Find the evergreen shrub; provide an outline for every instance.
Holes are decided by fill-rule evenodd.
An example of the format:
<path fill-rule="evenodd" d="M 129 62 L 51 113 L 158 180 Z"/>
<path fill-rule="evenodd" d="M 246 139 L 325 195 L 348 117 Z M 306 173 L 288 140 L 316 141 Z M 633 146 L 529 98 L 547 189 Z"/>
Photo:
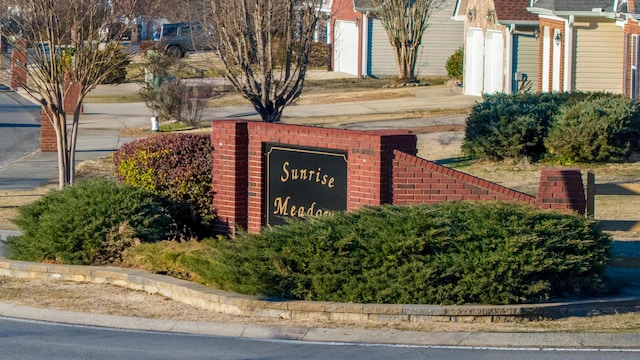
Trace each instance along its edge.
<path fill-rule="evenodd" d="M 97 54 L 98 59 L 102 61 L 97 61 L 104 70 L 99 72 L 107 74 L 102 82 L 103 84 L 114 84 L 121 83 L 126 80 L 127 74 L 127 67 L 131 62 L 131 56 L 123 46 L 114 44 L 108 44 L 106 48 Z M 105 59 L 100 59 L 101 56 Z"/>
<path fill-rule="evenodd" d="M 176 237 L 186 237 L 208 235 L 214 218 L 212 198 L 212 157 L 213 147 L 209 135 L 203 134 L 175 134 L 170 134 L 139 139 L 124 145 L 118 149 L 114 155 L 114 161 L 118 178 L 121 182 L 146 189 L 161 196 L 175 221 Z"/>
<path fill-rule="evenodd" d="M 447 60 L 445 66 L 447 74 L 450 79 L 455 79 L 462 83 L 463 79 L 463 68 L 464 52 L 463 47 L 459 47 Z"/>
<path fill-rule="evenodd" d="M 534 302 L 565 295 L 593 293 L 602 289 L 602 275 L 608 260 L 610 238 L 601 232 L 594 222 L 583 217 L 542 210 L 519 204 L 496 202 L 449 202 L 433 205 L 371 207 L 348 213 L 299 221 L 265 230 L 260 234 L 241 234 L 230 240 L 222 238 L 207 240 L 208 250 L 182 257 L 180 262 L 207 282 L 220 288 L 244 293 L 279 298 L 362 303 L 449 304 L 508 304 Z"/>
<path fill-rule="evenodd" d="M 557 115 L 553 117 L 552 125 L 545 143 L 548 152 L 550 157 L 563 163 L 588 162 L 608 162 L 624 160 L 629 157 L 634 150 L 638 150 L 638 143 L 640 131 L 640 114 L 637 102 L 623 95 L 597 93 L 589 95 L 584 99 L 567 104 L 561 107 Z"/>
<path fill-rule="evenodd" d="M 124 249 L 138 241 L 151 242 L 163 239 L 169 230 L 170 220 L 160 204 L 150 192 L 146 190 L 105 180 L 93 180 L 50 192 L 34 202 L 19 208 L 19 214 L 15 221 L 22 231 L 22 235 L 9 238 L 7 242 L 11 257 L 15 259 L 38 262 L 50 262 L 72 264 L 101 264 L 116 260 Z"/>
<path fill-rule="evenodd" d="M 465 155 L 485 160 L 497 161 L 512 158 L 516 159 L 525 158 L 536 160 L 542 157 L 546 151 L 544 142 L 549 130 L 551 119 L 559 110 L 560 106 L 573 98 L 583 96 L 581 93 L 545 93 L 537 94 L 525 93 L 508 95 L 508 94 L 497 93 L 490 95 L 484 95 L 483 101 L 475 104 L 467 119 L 467 125 L 462 149 Z"/>

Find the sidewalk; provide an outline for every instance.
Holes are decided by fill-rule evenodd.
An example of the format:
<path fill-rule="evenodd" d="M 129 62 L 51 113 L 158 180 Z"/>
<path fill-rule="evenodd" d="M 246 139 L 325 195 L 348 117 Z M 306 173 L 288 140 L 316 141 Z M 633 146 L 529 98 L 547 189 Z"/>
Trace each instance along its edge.
<path fill-rule="evenodd" d="M 80 161 L 104 156 L 114 151 L 121 145 L 133 139 L 120 137 L 120 130 L 127 128 L 151 128 L 151 112 L 144 103 L 86 103 L 80 122 L 76 158 Z M 458 94 L 447 86 L 428 86 L 414 88 L 415 97 L 374 101 L 348 102 L 326 105 L 322 104 L 312 105 L 290 105 L 284 111 L 282 122 L 304 124 L 306 117 L 391 113 L 452 108 L 464 108 L 472 105 L 480 98 Z M 0 168 L 0 190 L 29 190 L 57 178 L 57 159 L 55 153 L 46 153 L 36 152 L 15 162 Z M 259 121 L 260 117 L 251 106 L 231 106 L 227 107 L 205 109 L 202 119 L 238 119 Z M 120 85 L 101 85 L 91 94 L 100 95 L 131 93 L 137 93 L 139 84 L 122 84 Z M 460 118 L 425 119 L 423 125 L 446 122 L 459 123 Z M 345 76 L 343 75 L 330 75 L 326 72 L 314 72 L 312 76 L 318 78 L 329 76 Z M 419 120 L 411 119 L 412 123 Z"/>

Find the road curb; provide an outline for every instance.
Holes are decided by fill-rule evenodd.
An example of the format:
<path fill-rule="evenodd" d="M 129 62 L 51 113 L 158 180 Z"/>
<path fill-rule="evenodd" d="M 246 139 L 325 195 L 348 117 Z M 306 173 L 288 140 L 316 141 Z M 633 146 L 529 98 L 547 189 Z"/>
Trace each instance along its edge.
<path fill-rule="evenodd" d="M 20 278 L 33 278 L 111 284 L 154 294 L 160 294 L 173 300 L 204 309 L 231 315 L 272 318 L 296 321 L 320 321 L 347 322 L 366 325 L 383 325 L 391 322 L 406 323 L 435 322 L 468 322 L 481 323 L 549 319 L 554 319 L 572 316 L 586 316 L 594 314 L 608 314 L 640 311 L 640 294 L 629 292 L 605 298 L 586 299 L 538 304 L 508 305 L 453 305 L 449 306 L 398 304 L 364 304 L 306 301 L 280 301 L 218 290 L 199 284 L 139 270 L 110 267 L 45 264 L 10 260 L 0 257 L 0 276 Z"/>

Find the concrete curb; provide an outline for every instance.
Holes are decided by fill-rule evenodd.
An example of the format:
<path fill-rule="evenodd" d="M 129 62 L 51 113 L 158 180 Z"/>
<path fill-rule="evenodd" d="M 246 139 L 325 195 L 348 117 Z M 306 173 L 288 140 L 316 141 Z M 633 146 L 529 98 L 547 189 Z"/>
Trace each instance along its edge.
<path fill-rule="evenodd" d="M 0 316 L 14 318 L 76 325 L 113 328 L 141 331 L 157 331 L 175 333 L 255 339 L 269 339 L 332 343 L 382 344 L 390 345 L 448 347 L 466 347 L 470 348 L 487 347 L 539 350 L 546 349 L 593 349 L 597 351 L 608 349 L 612 351 L 639 352 L 640 334 L 586 334 L 564 333 L 521 333 L 449 332 L 444 331 L 430 332 L 391 330 L 334 329 L 324 328 L 270 326 L 162 320 L 98 314 L 87 314 L 75 312 L 33 308 L 0 303 Z"/>
<path fill-rule="evenodd" d="M 396 304 L 363 304 L 307 301 L 278 301 L 223 291 L 195 283 L 138 270 L 106 267 L 45 264 L 16 261 L 0 258 L 0 276 L 20 278 L 33 278 L 111 284 L 131 289 L 160 294 L 179 302 L 225 314 L 258 317 L 276 318 L 285 320 L 330 321 L 380 325 L 392 322 L 499 322 L 544 319 L 554 319 L 571 316 L 584 316 L 594 314 L 621 313 L 640 310 L 640 294 L 630 292 L 606 298 L 534 304 L 493 306 L 489 305 L 455 305 L 451 306 Z"/>

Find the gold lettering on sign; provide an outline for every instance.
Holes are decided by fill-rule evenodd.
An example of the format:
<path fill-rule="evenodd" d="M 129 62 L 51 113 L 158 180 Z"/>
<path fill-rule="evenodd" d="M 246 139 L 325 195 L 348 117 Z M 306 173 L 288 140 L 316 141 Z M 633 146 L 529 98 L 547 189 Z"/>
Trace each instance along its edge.
<path fill-rule="evenodd" d="M 326 210 L 320 208 L 316 209 L 317 202 L 313 202 L 307 207 L 303 206 L 289 205 L 290 198 L 292 197 L 288 196 L 283 199 L 282 197 L 276 197 L 274 200 L 274 209 L 273 214 L 283 216 L 289 216 L 302 218 L 314 216 L 318 216 L 329 215 L 333 213 L 332 211 Z"/>
<path fill-rule="evenodd" d="M 280 180 L 283 184 L 289 181 L 303 181 L 315 183 L 332 188 L 335 186 L 335 178 L 323 173 L 321 168 L 314 169 L 302 168 L 290 168 L 289 169 L 290 165 L 289 161 L 284 161 L 282 168 L 283 174 L 281 175 Z"/>

